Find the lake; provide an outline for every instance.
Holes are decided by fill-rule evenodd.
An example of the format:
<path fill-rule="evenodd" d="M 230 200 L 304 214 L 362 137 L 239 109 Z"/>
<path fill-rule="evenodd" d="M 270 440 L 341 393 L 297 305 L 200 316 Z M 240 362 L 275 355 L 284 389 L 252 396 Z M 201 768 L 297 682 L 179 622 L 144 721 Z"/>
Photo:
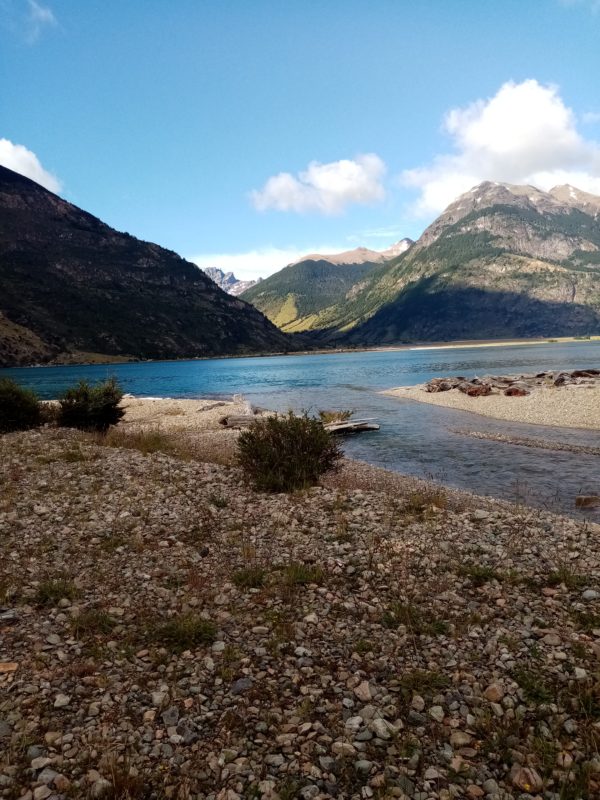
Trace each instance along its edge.
<path fill-rule="evenodd" d="M 459 488 L 573 514 L 576 493 L 600 493 L 600 458 L 567 452 L 535 449 L 466 437 L 456 430 L 465 429 L 600 446 L 600 432 L 546 427 L 510 423 L 378 394 L 382 389 L 419 383 L 441 375 L 511 374 L 556 369 L 600 367 L 600 341 L 586 341 L 554 344 L 336 353 L 308 355 L 153 362 L 106 365 L 41 367 L 0 370 L 0 376 L 9 376 L 37 391 L 44 398 L 53 398 L 80 378 L 98 380 L 114 374 L 126 392 L 141 396 L 184 398 L 246 396 L 253 404 L 275 410 L 352 409 L 359 417 L 377 417 L 382 430 L 345 440 L 347 455 L 408 474 L 436 479 Z M 587 518 L 600 521 L 600 511 L 586 511 Z"/>

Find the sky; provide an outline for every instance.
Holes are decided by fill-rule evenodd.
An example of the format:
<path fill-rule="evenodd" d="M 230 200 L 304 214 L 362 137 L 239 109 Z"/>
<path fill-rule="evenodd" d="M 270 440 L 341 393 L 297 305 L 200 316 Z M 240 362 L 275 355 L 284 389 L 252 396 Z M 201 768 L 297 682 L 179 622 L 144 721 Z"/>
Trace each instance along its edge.
<path fill-rule="evenodd" d="M 414 238 L 458 195 L 483 180 L 530 183 L 544 190 L 565 182 L 600 195 L 600 0 L 304 0 L 0 0 L 0 163 L 25 174 L 116 228 L 173 250 L 201 265 L 233 270 L 239 278 L 264 277 L 309 252 L 329 253 L 364 246 L 379 250 L 406 236 Z"/>

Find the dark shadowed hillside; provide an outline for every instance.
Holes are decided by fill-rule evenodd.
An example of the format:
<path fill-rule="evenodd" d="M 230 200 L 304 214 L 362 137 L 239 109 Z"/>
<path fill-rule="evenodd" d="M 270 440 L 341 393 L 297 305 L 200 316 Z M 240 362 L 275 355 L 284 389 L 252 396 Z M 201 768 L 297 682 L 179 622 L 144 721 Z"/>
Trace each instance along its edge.
<path fill-rule="evenodd" d="M 168 250 L 117 231 L 21 175 L 0 166 L 0 365 L 6 366 L 54 360 L 113 358 L 117 357 L 161 359 L 289 350 L 289 339 L 252 306 L 223 292 L 197 267 Z"/>

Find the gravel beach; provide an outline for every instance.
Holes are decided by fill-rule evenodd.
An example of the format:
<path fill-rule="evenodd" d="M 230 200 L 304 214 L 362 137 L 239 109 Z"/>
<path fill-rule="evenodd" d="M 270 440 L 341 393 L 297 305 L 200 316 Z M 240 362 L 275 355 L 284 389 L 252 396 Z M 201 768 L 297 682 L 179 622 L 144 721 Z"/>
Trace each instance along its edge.
<path fill-rule="evenodd" d="M 581 428 L 600 430 L 600 386 L 586 386 L 540 387 L 527 396 L 521 397 L 508 397 L 502 394 L 494 394 L 478 397 L 471 397 L 454 389 L 445 392 L 431 393 L 425 391 L 425 384 L 414 386 L 402 387 L 386 390 L 384 394 L 430 404 L 453 408 L 503 420 L 553 426 Z"/>
<path fill-rule="evenodd" d="M 181 432 L 173 431 L 174 452 L 142 452 L 134 446 L 136 425 L 181 419 L 182 413 L 154 416 L 163 401 L 133 402 L 112 446 L 86 434 L 50 429 L 5 435 L 0 440 L 0 797 L 33 800 L 80 798 L 167 798 L 204 800 L 408 798 L 418 800 L 600 797 L 600 526 L 491 502 L 405 479 L 370 468 L 329 477 L 323 486 L 290 495 L 265 495 L 249 489 L 237 469 L 207 462 L 191 449 L 176 450 Z M 217 437 L 219 452 L 230 435 L 196 419 L 223 411 L 177 403 L 171 409 L 190 409 L 198 426 L 189 438 Z"/>

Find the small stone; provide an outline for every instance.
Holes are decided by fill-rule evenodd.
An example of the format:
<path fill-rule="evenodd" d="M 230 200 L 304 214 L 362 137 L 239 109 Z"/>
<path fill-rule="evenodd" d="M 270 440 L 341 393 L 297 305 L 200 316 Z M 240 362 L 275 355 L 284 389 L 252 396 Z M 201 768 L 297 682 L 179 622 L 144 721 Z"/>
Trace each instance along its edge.
<path fill-rule="evenodd" d="M 248 677 L 244 677 L 235 681 L 232 685 L 230 690 L 232 694 L 237 695 L 241 694 L 247 691 L 252 688 L 253 684 L 252 678 Z"/>
<path fill-rule="evenodd" d="M 531 794 L 541 791 L 544 785 L 541 777 L 533 768 L 525 767 L 521 767 L 517 765 L 511 774 L 513 785 L 522 790 Z"/>
<path fill-rule="evenodd" d="M 483 694 L 486 699 L 491 702 L 496 703 L 500 702 L 505 695 L 505 691 L 502 685 L 498 683 L 491 683 L 485 690 Z"/>
<path fill-rule="evenodd" d="M 318 624 L 318 617 L 316 613 L 310 613 L 304 617 L 304 622 L 308 623 L 309 624 Z"/>
<path fill-rule="evenodd" d="M 368 681 L 362 681 L 354 690 L 354 694 L 363 702 L 368 702 L 372 699 L 372 695 L 370 687 Z"/>
<path fill-rule="evenodd" d="M 373 767 L 373 762 L 368 760 L 361 759 L 361 760 L 356 761 L 354 765 L 356 770 L 361 773 L 366 774 L 370 773 Z"/>
<path fill-rule="evenodd" d="M 34 770 L 41 770 L 49 764 L 51 763 L 51 759 L 47 757 L 43 756 L 38 756 L 40 757 L 34 758 L 31 762 L 31 768 Z"/>
<path fill-rule="evenodd" d="M 54 704 L 54 708 L 63 708 L 69 705 L 71 700 L 70 696 L 63 694 L 58 694 L 55 699 Z"/>
<path fill-rule="evenodd" d="M 160 707 L 163 703 L 166 697 L 166 693 L 157 691 L 152 693 L 151 698 L 152 696 L 152 702 L 153 706 Z"/>
<path fill-rule="evenodd" d="M 172 727 L 176 725 L 179 719 L 179 709 L 175 706 L 171 706 L 162 713 L 161 717 L 165 726 L 168 727 Z"/>
<path fill-rule="evenodd" d="M 592 589 L 586 589 L 582 594 L 582 599 L 586 601 L 592 601 L 600 598 L 600 592 Z"/>
<path fill-rule="evenodd" d="M 435 705 L 430 708 L 428 712 L 431 717 L 437 722 L 441 723 L 445 717 L 444 710 L 441 706 Z"/>
<path fill-rule="evenodd" d="M 420 712 L 425 709 L 425 701 L 423 697 L 419 695 L 414 695 L 411 702 L 411 706 L 415 711 Z"/>

